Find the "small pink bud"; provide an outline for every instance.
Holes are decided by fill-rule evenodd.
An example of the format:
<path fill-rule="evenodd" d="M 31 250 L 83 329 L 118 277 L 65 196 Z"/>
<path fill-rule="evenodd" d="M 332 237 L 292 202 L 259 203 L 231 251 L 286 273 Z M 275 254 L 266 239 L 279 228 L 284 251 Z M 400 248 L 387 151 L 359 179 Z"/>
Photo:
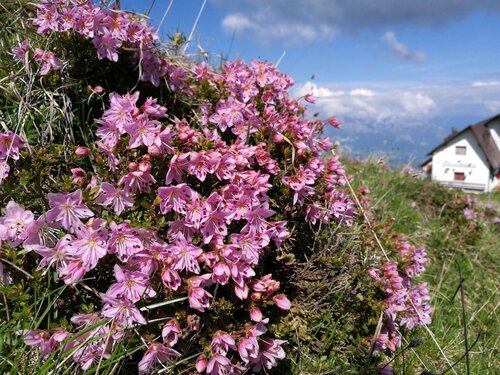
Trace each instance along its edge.
<path fill-rule="evenodd" d="M 272 141 L 277 144 L 278 144 L 282 143 L 284 139 L 283 135 L 279 133 L 274 133 L 272 137 Z"/>
<path fill-rule="evenodd" d="M 89 148 L 81 146 L 80 146 L 76 148 L 75 153 L 77 156 L 84 157 L 88 156 L 91 152 Z"/>
<path fill-rule="evenodd" d="M 103 87 L 99 85 L 98 85 L 94 87 L 92 91 L 96 94 L 101 94 L 105 92 L 103 91 L 105 91 Z"/>
<path fill-rule="evenodd" d="M 255 322 L 259 322 L 262 321 L 263 317 L 262 313 L 260 309 L 256 307 L 252 307 L 250 310 L 250 316 L 251 320 Z"/>
<path fill-rule="evenodd" d="M 306 101 L 307 102 L 313 104 L 316 102 L 316 98 L 311 94 L 308 94 L 304 96 L 304 98 Z"/>
<path fill-rule="evenodd" d="M 335 128 L 340 128 L 341 126 L 341 122 L 337 119 L 333 117 L 331 117 L 327 119 L 328 124 L 334 127 Z"/>
<path fill-rule="evenodd" d="M 254 301 L 259 301 L 262 297 L 261 293 L 257 292 L 255 292 L 251 294 L 251 300 Z"/>
<path fill-rule="evenodd" d="M 133 172 L 137 170 L 139 166 L 140 165 L 136 162 L 130 162 L 128 165 L 128 170 L 131 172 Z"/>
<path fill-rule="evenodd" d="M 81 168 L 72 168 L 71 171 L 72 175 L 76 177 L 84 177 L 85 175 L 85 171 Z"/>
<path fill-rule="evenodd" d="M 71 169 L 72 177 L 72 183 L 75 184 L 83 183 L 85 180 L 85 171 L 81 168 L 73 168 Z"/>
<path fill-rule="evenodd" d="M 158 157 L 162 155 L 161 151 L 159 147 L 155 145 L 151 145 L 153 146 L 148 146 L 148 154 L 152 157 Z"/>
<path fill-rule="evenodd" d="M 201 355 L 200 355 L 196 361 L 195 365 L 197 372 L 201 373 L 205 371 L 206 367 L 207 367 L 208 361 L 205 355 L 203 354 Z"/>
<path fill-rule="evenodd" d="M 287 297 L 285 295 L 281 294 L 274 297 L 273 296 L 273 300 L 277 307 L 283 310 L 290 310 L 291 306 L 291 304 Z"/>
<path fill-rule="evenodd" d="M 148 154 L 146 154 L 142 156 L 142 161 L 147 162 L 149 162 L 151 160 L 151 156 Z"/>

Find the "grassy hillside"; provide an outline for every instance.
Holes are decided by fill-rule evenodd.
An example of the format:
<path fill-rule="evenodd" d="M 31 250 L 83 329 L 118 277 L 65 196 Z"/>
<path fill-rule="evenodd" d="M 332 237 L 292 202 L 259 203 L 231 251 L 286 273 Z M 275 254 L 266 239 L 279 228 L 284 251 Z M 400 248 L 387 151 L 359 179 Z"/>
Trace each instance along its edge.
<path fill-rule="evenodd" d="M 353 181 L 356 188 L 366 186 L 371 192 L 371 206 L 379 220 L 383 222 L 394 220 L 392 230 L 405 235 L 416 245 L 426 247 L 430 259 L 424 278 L 428 283 L 432 298 L 433 322 L 430 328 L 440 348 L 424 329 L 419 332 L 425 344 L 397 356 L 394 361 L 396 373 L 419 374 L 424 370 L 439 374 L 447 370 L 447 361 L 454 363 L 465 354 L 463 313 L 459 286 L 461 272 L 468 341 L 470 374 L 496 374 L 500 365 L 498 346 L 500 328 L 499 303 L 500 237 L 500 224 L 492 221 L 497 214 L 500 194 L 480 195 L 471 198 L 479 201 L 473 205 L 470 197 L 461 192 L 450 190 L 432 182 L 419 180 L 410 174 L 390 171 L 374 160 L 361 164 L 350 163 L 348 172 L 355 177 Z M 449 373 L 467 373 L 467 361 L 464 357 Z M 467 220 L 463 210 L 472 204 L 481 217 Z M 496 208 L 497 213 L 493 213 L 491 205 Z"/>

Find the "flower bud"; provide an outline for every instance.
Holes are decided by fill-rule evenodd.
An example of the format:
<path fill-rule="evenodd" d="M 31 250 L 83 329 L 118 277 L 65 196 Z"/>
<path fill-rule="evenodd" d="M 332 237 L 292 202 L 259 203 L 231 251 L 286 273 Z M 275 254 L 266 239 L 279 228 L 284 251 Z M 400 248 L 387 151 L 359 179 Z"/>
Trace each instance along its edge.
<path fill-rule="evenodd" d="M 130 162 L 128 165 L 128 170 L 131 172 L 133 172 L 137 170 L 139 165 L 137 162 Z"/>
<path fill-rule="evenodd" d="M 254 301 L 259 301 L 262 297 L 261 293 L 257 292 L 255 292 L 251 294 L 251 300 Z"/>
<path fill-rule="evenodd" d="M 161 151 L 159 147 L 155 145 L 151 145 L 153 146 L 148 146 L 148 153 L 150 156 L 151 157 L 158 157 L 162 155 Z"/>
<path fill-rule="evenodd" d="M 306 94 L 304 97 L 305 101 L 309 103 L 314 104 L 316 102 L 316 98 L 311 94 Z"/>
<path fill-rule="evenodd" d="M 84 157 L 88 156 L 91 152 L 89 148 L 81 146 L 80 146 L 76 148 L 75 153 L 77 156 Z"/>
<path fill-rule="evenodd" d="M 282 134 L 278 133 L 274 133 L 272 137 L 272 141 L 277 144 L 279 144 L 283 142 L 284 138 Z"/>
<path fill-rule="evenodd" d="M 96 94 L 101 94 L 105 92 L 104 88 L 102 86 L 98 85 L 96 86 L 91 90 Z"/>
<path fill-rule="evenodd" d="M 287 297 L 285 295 L 281 294 L 274 297 L 273 296 L 273 300 L 277 307 L 281 309 L 282 310 L 290 310 L 291 306 L 291 304 Z"/>
<path fill-rule="evenodd" d="M 263 317 L 262 313 L 260 309 L 256 307 L 252 307 L 250 310 L 250 317 L 252 321 L 256 322 L 260 322 L 263 318 Z"/>
<path fill-rule="evenodd" d="M 201 373 L 205 371 L 206 367 L 207 367 L 208 361 L 205 355 L 203 354 L 197 358 L 195 365 L 197 372 Z"/>

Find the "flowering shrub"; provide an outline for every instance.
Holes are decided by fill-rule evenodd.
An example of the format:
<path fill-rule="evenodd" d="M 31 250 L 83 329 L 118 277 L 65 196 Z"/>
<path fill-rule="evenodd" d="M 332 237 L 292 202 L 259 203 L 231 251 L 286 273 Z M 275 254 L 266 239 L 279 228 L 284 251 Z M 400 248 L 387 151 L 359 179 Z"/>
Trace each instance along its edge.
<path fill-rule="evenodd" d="M 496 224 L 500 223 L 500 218 L 498 213 L 495 207 L 490 203 L 484 204 L 480 204 L 478 199 L 470 195 L 466 195 L 464 199 L 461 201 L 454 202 L 457 204 L 465 204 L 465 208 L 463 210 L 463 214 L 465 218 L 469 223 L 470 227 L 474 227 L 482 223 L 487 224 L 492 223 Z"/>
<path fill-rule="evenodd" d="M 395 352 L 401 344 L 401 333 L 397 330 L 403 327 L 410 330 L 431 323 L 431 308 L 429 304 L 430 298 L 426 283 L 415 284 L 415 278 L 421 275 L 425 269 L 426 257 L 426 251 L 422 248 L 417 248 L 398 236 L 395 238 L 395 254 L 397 258 L 393 261 L 389 260 L 379 268 L 373 268 L 369 270 L 369 276 L 380 284 L 387 297 L 383 302 L 384 310 L 384 318 L 381 332 L 376 340 L 376 350 L 387 349 Z"/>
<path fill-rule="evenodd" d="M 4 246 L 35 261 L 38 275 L 53 274 L 69 288 L 91 290 L 90 303 L 71 315 L 61 310 L 61 314 L 72 322 L 49 329 L 22 329 L 18 333 L 27 345 L 40 348 L 42 357 L 69 355 L 84 371 L 112 356 L 113 350 L 126 342 L 141 342 L 144 353 L 137 366 L 140 374 L 183 357 L 196 359 L 195 370 L 209 374 L 233 374 L 270 369 L 285 357 L 284 342 L 269 333 L 270 317 L 279 318 L 278 310 L 290 310 L 291 302 L 280 290 L 281 284 L 267 272 L 264 261 L 292 235 L 292 223 L 351 225 L 354 215 L 352 202 L 342 191 L 346 176 L 338 157 L 325 158 L 332 145 L 322 134 L 323 122 L 307 120 L 301 99 L 291 99 L 287 92 L 293 81 L 267 62 L 254 61 L 249 65 L 240 61 L 228 62 L 217 72 L 204 63 L 170 58 L 155 44 L 157 36 L 142 18 L 96 5 L 91 2 L 58 0 L 38 2 L 34 22 L 40 35 L 76 36 L 92 43 L 98 58 L 120 63 L 122 51 L 131 50 L 142 79 L 180 99 L 170 107 L 158 97 L 145 95 L 142 91 L 115 92 L 110 86 L 105 110 L 95 121 L 95 142 L 75 147 L 65 184 L 43 196 L 45 208 L 29 208 L 30 204 L 11 197 L 0 220 L 0 237 Z M 51 50 L 33 47 L 28 39 L 11 52 L 25 69 L 46 77 L 55 71 L 64 76 L 66 63 Z M 8 175 L 8 159 L 17 159 L 24 144 L 17 134 L 1 134 L 2 180 Z M 0 279 L 4 285 L 13 281 L 0 262 Z M 104 88 L 95 86 L 91 95 L 104 95 Z M 338 128 L 339 122 L 331 118 L 328 123 Z M 31 70 L 33 60 L 38 69 Z"/>

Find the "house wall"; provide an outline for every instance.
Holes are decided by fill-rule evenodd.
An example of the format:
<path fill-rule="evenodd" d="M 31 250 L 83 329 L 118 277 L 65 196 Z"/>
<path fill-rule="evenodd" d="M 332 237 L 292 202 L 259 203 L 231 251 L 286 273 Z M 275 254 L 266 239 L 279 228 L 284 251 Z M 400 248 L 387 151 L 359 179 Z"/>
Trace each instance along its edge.
<path fill-rule="evenodd" d="M 492 181 L 490 177 L 489 165 L 485 156 L 471 130 L 469 129 L 452 140 L 434 152 L 432 160 L 432 180 L 433 180 L 469 190 L 482 191 L 488 192 L 491 188 Z M 456 146 L 466 146 L 466 155 L 456 155 Z M 454 176 L 455 172 L 465 174 L 465 181 L 455 181 Z"/>
<path fill-rule="evenodd" d="M 493 139 L 499 149 L 500 149 L 500 119 L 497 119 L 487 124 L 487 128 L 489 129 Z M 492 190 L 496 187 L 500 187 L 500 178 L 495 177 L 497 176 L 492 175 L 491 177 L 490 184 L 491 190 Z"/>

